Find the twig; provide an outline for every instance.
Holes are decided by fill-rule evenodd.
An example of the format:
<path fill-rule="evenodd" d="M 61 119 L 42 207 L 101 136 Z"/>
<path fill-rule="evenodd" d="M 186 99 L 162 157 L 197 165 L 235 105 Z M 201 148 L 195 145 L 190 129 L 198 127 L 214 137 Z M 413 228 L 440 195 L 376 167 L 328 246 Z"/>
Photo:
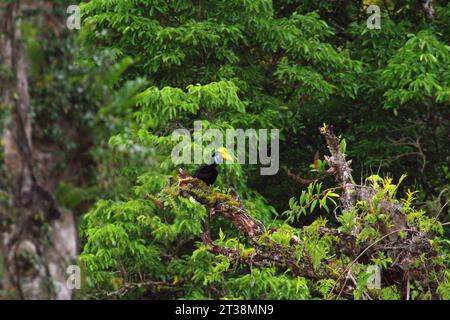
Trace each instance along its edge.
<path fill-rule="evenodd" d="M 406 292 L 407 290 L 406 295 L 406 300 L 410 300 L 410 280 L 409 271 L 407 274 L 407 285 Z"/>

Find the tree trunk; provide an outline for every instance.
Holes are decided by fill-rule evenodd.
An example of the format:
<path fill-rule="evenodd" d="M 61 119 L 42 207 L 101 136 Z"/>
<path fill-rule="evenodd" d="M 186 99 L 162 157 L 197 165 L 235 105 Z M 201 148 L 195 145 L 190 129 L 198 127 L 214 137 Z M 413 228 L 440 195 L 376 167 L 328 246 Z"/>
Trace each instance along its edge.
<path fill-rule="evenodd" d="M 33 166 L 32 127 L 29 115 L 30 111 L 30 99 L 28 87 L 26 58 L 22 46 L 22 39 L 20 25 L 20 1 L 12 1 L 0 5 L 0 59 L 4 75 L 0 82 L 2 91 L 1 104 L 10 111 L 10 117 L 3 136 L 4 164 L 13 204 L 12 208 L 6 209 L 8 224 L 1 229 L 1 242 L 0 247 L 5 271 L 2 275 L 2 286 L 8 297 L 26 299 L 70 299 L 72 294 L 66 285 L 66 270 L 76 255 L 76 233 L 75 224 L 72 214 L 61 212 L 52 194 L 37 181 Z"/>

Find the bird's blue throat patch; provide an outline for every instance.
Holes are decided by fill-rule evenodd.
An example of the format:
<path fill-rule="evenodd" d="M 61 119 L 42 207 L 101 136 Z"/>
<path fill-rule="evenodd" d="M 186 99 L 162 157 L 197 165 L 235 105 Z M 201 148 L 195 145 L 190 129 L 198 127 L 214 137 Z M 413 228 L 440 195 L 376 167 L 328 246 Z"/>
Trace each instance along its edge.
<path fill-rule="evenodd" d="M 223 161 L 224 160 L 217 155 L 215 155 L 214 158 L 214 163 L 217 164 L 221 164 Z"/>

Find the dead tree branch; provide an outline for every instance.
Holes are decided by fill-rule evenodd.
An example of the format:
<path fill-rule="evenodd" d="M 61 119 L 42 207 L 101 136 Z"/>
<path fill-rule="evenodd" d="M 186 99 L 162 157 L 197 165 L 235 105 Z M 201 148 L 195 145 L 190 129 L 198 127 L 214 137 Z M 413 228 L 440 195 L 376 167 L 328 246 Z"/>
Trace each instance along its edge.
<path fill-rule="evenodd" d="M 350 210 L 353 206 L 355 202 L 355 185 L 352 177 L 350 165 L 351 165 L 351 161 L 346 161 L 345 156 L 342 152 L 340 146 L 340 142 L 337 136 L 334 134 L 332 126 L 325 126 L 320 129 L 321 134 L 325 137 L 327 146 L 330 152 L 331 156 L 324 156 L 330 167 L 331 168 L 327 171 L 336 177 L 344 191 L 341 197 L 341 201 L 342 205 L 345 210 Z"/>

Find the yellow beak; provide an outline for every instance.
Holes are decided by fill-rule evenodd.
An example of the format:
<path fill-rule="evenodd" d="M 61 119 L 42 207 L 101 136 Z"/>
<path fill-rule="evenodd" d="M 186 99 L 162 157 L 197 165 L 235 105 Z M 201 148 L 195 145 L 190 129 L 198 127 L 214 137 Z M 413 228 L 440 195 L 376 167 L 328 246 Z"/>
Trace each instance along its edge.
<path fill-rule="evenodd" d="M 232 156 L 230 155 L 226 152 L 222 152 L 221 155 L 222 158 L 226 160 L 233 160 Z"/>
<path fill-rule="evenodd" d="M 221 158 L 227 160 L 233 160 L 233 157 L 229 154 L 227 152 L 226 148 L 219 148 L 218 152 Z"/>

